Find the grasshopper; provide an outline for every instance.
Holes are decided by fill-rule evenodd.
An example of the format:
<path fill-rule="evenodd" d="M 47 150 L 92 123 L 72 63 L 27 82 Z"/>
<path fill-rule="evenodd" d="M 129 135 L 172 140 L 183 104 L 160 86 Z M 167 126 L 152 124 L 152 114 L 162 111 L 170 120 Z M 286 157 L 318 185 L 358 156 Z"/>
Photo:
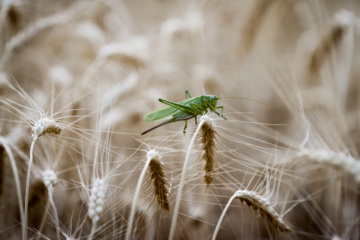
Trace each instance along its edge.
<path fill-rule="evenodd" d="M 185 135 L 187 127 L 187 120 L 195 118 L 195 124 L 197 124 L 197 116 L 202 115 L 208 112 L 208 109 L 213 112 L 220 116 L 224 119 L 227 120 L 223 115 L 224 106 L 218 106 L 217 102 L 220 98 L 214 95 L 202 95 L 197 97 L 193 97 L 187 89 L 185 92 L 185 100 L 178 103 L 176 103 L 163 99 L 159 98 L 159 101 L 169 106 L 165 108 L 149 113 L 144 117 L 144 121 L 150 122 L 162 119 L 171 116 L 173 117 L 141 133 L 143 135 L 161 126 L 174 122 L 181 121 L 185 121 L 185 126 L 183 132 Z M 222 109 L 221 114 L 216 111 L 216 109 Z"/>

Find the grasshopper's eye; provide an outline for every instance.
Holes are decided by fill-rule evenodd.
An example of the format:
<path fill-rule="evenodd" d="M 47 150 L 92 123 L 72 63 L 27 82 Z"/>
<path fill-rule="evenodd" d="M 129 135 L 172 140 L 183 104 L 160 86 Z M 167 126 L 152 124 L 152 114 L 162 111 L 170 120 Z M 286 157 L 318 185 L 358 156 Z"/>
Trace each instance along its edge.
<path fill-rule="evenodd" d="M 212 96 L 211 98 L 213 101 L 217 100 L 217 97 L 216 96 Z"/>

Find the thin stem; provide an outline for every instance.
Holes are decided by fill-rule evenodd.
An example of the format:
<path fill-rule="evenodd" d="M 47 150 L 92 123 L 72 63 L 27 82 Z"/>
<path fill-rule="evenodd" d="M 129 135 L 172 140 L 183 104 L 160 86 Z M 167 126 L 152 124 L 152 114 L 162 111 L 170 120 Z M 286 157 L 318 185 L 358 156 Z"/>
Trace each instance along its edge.
<path fill-rule="evenodd" d="M 224 217 L 233 200 L 237 197 L 237 192 L 234 193 L 234 194 L 229 200 L 227 204 L 222 212 L 222 213 L 219 219 L 217 224 L 213 235 L 212 240 L 215 240 L 219 230 Z"/>
<path fill-rule="evenodd" d="M 97 221 L 93 221 L 92 224 L 92 226 L 90 234 L 88 238 L 88 240 L 92 240 L 93 237 L 96 231 L 97 225 Z"/>
<path fill-rule="evenodd" d="M 58 216 L 56 207 L 54 202 L 53 199 L 52 194 L 53 196 L 53 188 L 48 188 L 48 190 L 49 200 L 54 212 L 54 215 L 56 227 L 56 232 L 57 240 L 60 240 L 60 234 L 59 229 L 60 229 Z"/>
<path fill-rule="evenodd" d="M 188 149 L 184 163 L 182 173 L 179 187 L 176 200 L 174 211 L 172 219 L 170 232 L 169 239 L 172 240 L 174 239 L 174 237 L 177 221 L 178 214 L 180 206 L 181 196 L 182 198 L 182 192 L 186 175 L 187 167 L 190 157 L 191 150 L 193 147 L 196 137 L 198 134 L 204 122 L 205 121 L 201 121 L 198 126 L 195 133 L 194 134 L 189 145 Z"/>
<path fill-rule="evenodd" d="M 43 230 L 46 222 L 48 212 L 50 207 L 50 201 L 46 201 L 45 210 L 43 215 L 42 218 L 38 231 L 40 234 Z M 36 239 L 37 240 L 41 239 L 43 237 L 41 236 L 43 235 L 39 234 Z"/>
<path fill-rule="evenodd" d="M 33 151 L 37 137 L 34 137 L 31 145 L 30 152 L 30 158 L 28 166 L 28 170 L 27 175 L 25 193 L 25 212 L 24 216 L 25 218 L 23 226 L 25 229 L 25 231 L 23 231 L 23 240 L 27 240 L 27 233 L 28 215 L 28 208 L 29 194 L 30 182 L 31 170 L 33 159 Z"/>
<path fill-rule="evenodd" d="M 152 159 L 153 158 L 148 157 L 144 167 L 142 171 L 138 182 L 137 185 L 133 201 L 131 210 L 130 217 L 128 223 L 126 235 L 126 240 L 130 240 L 131 236 L 132 229 L 133 225 L 134 216 L 135 214 L 135 210 L 137 203 L 138 198 L 140 190 L 143 180 L 148 168 L 149 164 Z"/>
<path fill-rule="evenodd" d="M 22 229 L 23 235 L 25 231 L 26 233 L 25 221 L 23 205 L 23 201 L 22 197 L 21 188 L 17 167 L 14 156 L 13 157 L 12 151 L 7 142 L 3 137 L 0 137 L 0 141 L 2 145 L 5 149 L 10 160 L 10 162 L 12 169 L 14 177 L 16 188 L 18 198 L 19 208 L 22 225 Z"/>

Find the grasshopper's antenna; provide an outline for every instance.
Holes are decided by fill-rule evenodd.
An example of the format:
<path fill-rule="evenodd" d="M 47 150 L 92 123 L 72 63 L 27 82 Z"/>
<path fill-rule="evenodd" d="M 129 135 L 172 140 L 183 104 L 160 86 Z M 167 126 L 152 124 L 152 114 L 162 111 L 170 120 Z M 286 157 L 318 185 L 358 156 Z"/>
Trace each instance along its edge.
<path fill-rule="evenodd" d="M 219 99 L 239 99 L 251 101 L 259 103 L 270 107 L 274 107 L 275 106 L 268 103 L 263 102 L 252 99 L 240 97 L 222 97 L 221 94 L 220 95 L 221 98 Z"/>

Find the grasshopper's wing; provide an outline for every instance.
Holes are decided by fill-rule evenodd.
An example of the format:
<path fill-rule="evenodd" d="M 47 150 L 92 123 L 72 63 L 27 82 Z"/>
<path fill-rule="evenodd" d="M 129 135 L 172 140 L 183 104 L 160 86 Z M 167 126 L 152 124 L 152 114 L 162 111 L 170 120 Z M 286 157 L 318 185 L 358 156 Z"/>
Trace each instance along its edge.
<path fill-rule="evenodd" d="M 192 99 L 187 99 L 178 103 L 175 103 L 167 100 L 161 99 L 159 99 L 159 101 L 172 107 L 180 111 L 191 114 L 197 114 L 196 108 L 195 110 L 191 105 L 197 98 L 190 98 Z"/>
<path fill-rule="evenodd" d="M 151 112 L 145 115 L 144 120 L 145 121 L 149 122 L 159 120 L 167 117 L 174 114 L 174 113 L 178 111 L 178 110 L 172 107 L 167 107 L 165 108 Z"/>
<path fill-rule="evenodd" d="M 145 114 L 144 121 L 145 121 L 149 122 L 159 120 L 175 114 L 180 111 L 185 112 L 194 113 L 194 111 L 189 105 L 189 103 L 193 102 L 195 98 L 190 98 L 192 99 L 187 99 L 178 103 L 174 103 L 163 99 L 159 99 L 159 101 L 165 104 L 169 105 L 170 106 L 159 110 L 158 110 L 151 112 L 146 115 Z"/>

